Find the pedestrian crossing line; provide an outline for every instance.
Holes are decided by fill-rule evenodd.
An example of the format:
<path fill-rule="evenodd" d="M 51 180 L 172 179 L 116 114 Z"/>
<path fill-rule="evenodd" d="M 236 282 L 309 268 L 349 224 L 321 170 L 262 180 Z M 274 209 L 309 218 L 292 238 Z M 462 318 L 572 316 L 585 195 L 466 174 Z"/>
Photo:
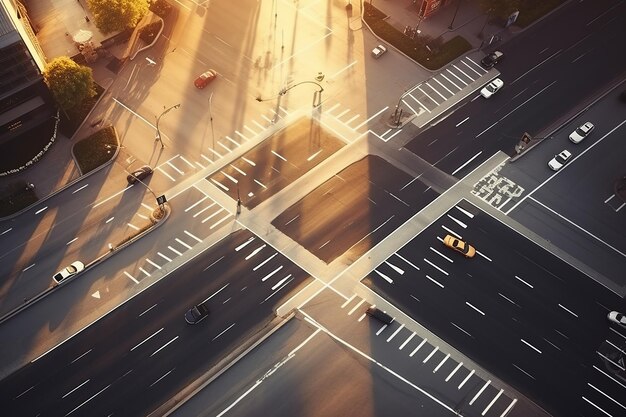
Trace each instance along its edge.
<path fill-rule="evenodd" d="M 171 259 L 160 252 L 157 252 L 157 254 L 167 261 L 170 262 L 173 260 Z"/>
<path fill-rule="evenodd" d="M 465 66 L 474 72 L 480 77 L 483 75 L 478 72 L 473 68 L 466 63 L 467 62 L 461 61 Z"/>
<path fill-rule="evenodd" d="M 383 274 L 377 270 L 374 270 L 377 274 L 391 284 L 393 284 L 393 280 L 389 277 L 387 275 Z"/>
<path fill-rule="evenodd" d="M 185 243 L 185 242 L 178 238 L 175 238 L 176 241 L 180 244 L 188 249 L 189 249 L 193 248 L 189 245 Z"/>
<path fill-rule="evenodd" d="M 454 93 L 444 85 L 438 80 L 435 78 L 433 78 L 434 80 L 435 81 L 440 85 L 452 95 L 454 95 Z"/>
<path fill-rule="evenodd" d="M 196 161 L 194 162 L 199 166 L 201 170 L 207 168 L 200 163 L 201 162 Z"/>
<path fill-rule="evenodd" d="M 231 136 L 226 135 L 225 138 L 232 142 L 236 147 L 240 146 L 240 143 L 239 143 L 230 137 Z M 246 136 L 242 134 L 238 131 L 235 131 L 235 133 L 239 135 L 242 139 L 247 140 L 249 140 L 245 137 Z"/>
<path fill-rule="evenodd" d="M 344 123 L 347 125 L 348 125 L 355 120 L 360 117 L 360 114 L 358 114 L 354 116 Z"/>
<path fill-rule="evenodd" d="M 422 346 L 427 342 L 427 338 L 424 338 L 421 343 L 408 355 L 411 357 L 413 357 Z"/>
<path fill-rule="evenodd" d="M 365 318 L 367 314 L 365 313 L 363 313 L 358 320 L 358 322 L 360 322 Z"/>
<path fill-rule="evenodd" d="M 405 105 L 417 116 L 422 112 L 417 112 L 406 100 L 402 100 Z"/>
<path fill-rule="evenodd" d="M 376 336 L 380 335 L 388 326 L 389 325 L 385 324 L 376 332 Z"/>
<path fill-rule="evenodd" d="M 256 135 L 259 133 L 255 131 L 248 126 L 246 125 L 244 125 L 244 129 L 245 129 L 252 133 L 252 135 Z"/>
<path fill-rule="evenodd" d="M 416 335 L 416 333 L 414 332 L 400 345 L 399 350 L 402 350 Z"/>
<path fill-rule="evenodd" d="M 441 73 L 440 75 L 450 83 L 456 88 L 459 90 L 462 90 L 462 88 L 455 84 L 452 80 L 447 77 L 446 76 L 445 74 Z"/>
<path fill-rule="evenodd" d="M 259 123 L 255 120 L 251 121 L 258 126 L 261 130 L 265 130 L 265 127 Z"/>
<path fill-rule="evenodd" d="M 213 162 L 212 160 L 205 155 L 204 154 L 200 154 L 200 156 L 208 162 L 212 164 Z"/>
<path fill-rule="evenodd" d="M 428 81 L 427 80 L 424 84 L 428 86 L 430 88 L 436 93 L 444 100 L 442 101 L 447 101 L 447 98 L 444 96 L 436 89 L 428 83 Z"/>
<path fill-rule="evenodd" d="M 166 164 L 167 164 L 181 175 L 184 175 L 184 172 L 176 167 L 176 166 L 169 161 L 167 161 Z"/>
<path fill-rule="evenodd" d="M 238 172 L 243 176 L 247 176 L 247 174 L 242 170 L 232 164 L 229 164 L 230 168 L 231 167 Z"/>
<path fill-rule="evenodd" d="M 218 141 L 218 145 L 222 146 L 227 152 L 228 153 L 232 152 L 231 151 L 231 149 L 229 148 L 220 141 Z"/>
<path fill-rule="evenodd" d="M 335 103 L 334 105 L 327 110 L 325 111 L 330 114 L 334 109 L 340 106 L 340 103 Z"/>
<path fill-rule="evenodd" d="M 436 373 L 440 368 L 447 360 L 450 356 L 450 354 L 447 354 L 437 366 L 433 371 L 433 373 Z"/>
<path fill-rule="evenodd" d="M 371 120 L 377 117 L 388 109 L 388 106 L 386 106 L 375 114 L 370 117 L 360 124 L 353 128 L 353 130 L 356 130 L 360 128 Z"/>
<path fill-rule="evenodd" d="M 463 363 L 461 362 L 453 369 L 445 380 L 445 382 L 448 382 L 454 375 L 458 370 L 458 369 L 462 367 Z"/>
<path fill-rule="evenodd" d="M 337 119 L 339 119 L 344 115 L 350 111 L 350 109 L 345 109 L 345 110 L 336 116 L 334 117 Z"/>
<path fill-rule="evenodd" d="M 180 159 L 184 161 L 186 163 L 192 168 L 195 168 L 193 164 L 191 163 L 186 159 L 182 156 L 180 156 Z"/>
<path fill-rule="evenodd" d="M 389 342 L 403 329 L 405 325 L 403 324 L 390 336 L 389 337 L 386 341 Z"/>
<path fill-rule="evenodd" d="M 157 264 L 149 259 L 147 258 L 144 260 L 156 268 L 160 270 L 163 268 Z"/>
<path fill-rule="evenodd" d="M 183 255 L 182 254 L 181 252 L 177 250 L 170 246 L 167 247 L 171 250 L 171 251 L 175 253 L 179 256 Z"/>
<path fill-rule="evenodd" d="M 206 222 L 212 218 L 217 215 L 224 210 L 222 207 L 221 209 L 212 214 L 201 221 L 202 224 L 206 223 Z"/>
<path fill-rule="evenodd" d="M 448 69 L 447 70 L 450 74 L 456 78 L 462 83 L 465 85 L 463 86 L 468 86 L 468 83 L 463 80 L 460 78 L 458 76 Z"/>
<path fill-rule="evenodd" d="M 428 113 L 432 113 L 424 104 L 419 101 L 420 100 L 415 99 L 418 104 L 419 104 L 421 108 L 425 109 Z"/>
<path fill-rule="evenodd" d="M 232 215 L 228 214 L 227 215 L 218 221 L 212 224 L 209 228 L 211 230 L 213 229 L 223 222 L 229 219 L 231 216 Z M 222 211 L 221 209 L 220 211 Z"/>
<path fill-rule="evenodd" d="M 268 123 L 273 124 L 272 120 L 266 116 L 264 115 L 260 116 L 263 117 Z"/>
<path fill-rule="evenodd" d="M 490 385 L 491 381 L 492 380 L 488 380 L 476 394 L 473 398 L 469 403 L 469 405 L 473 405 L 473 404 L 489 385 Z"/>
<path fill-rule="evenodd" d="M 356 296 L 356 294 L 354 294 L 342 304 L 341 307 L 343 310 Z"/>
<path fill-rule="evenodd" d="M 459 383 L 458 389 L 460 390 L 470 378 L 475 372 L 475 370 L 472 370 L 460 384 Z"/>
<path fill-rule="evenodd" d="M 139 284 L 139 281 L 136 279 L 130 274 L 126 271 L 124 271 L 124 274 L 133 281 L 137 284 Z"/>
<path fill-rule="evenodd" d="M 454 65 L 453 65 L 459 72 L 465 76 L 472 82 L 475 80 L 471 77 L 460 68 L 458 66 Z"/>
<path fill-rule="evenodd" d="M 352 315 L 352 313 L 360 307 L 365 301 L 364 299 L 360 299 L 362 300 L 354 306 L 348 313 L 348 315 Z"/>
<path fill-rule="evenodd" d="M 218 159 L 222 158 L 223 156 L 214 149 L 212 148 L 207 148 L 211 151 L 216 155 L 217 155 Z"/>
<path fill-rule="evenodd" d="M 509 405 L 502 413 L 500 416 L 500 417 L 504 417 L 508 415 L 509 412 L 514 406 L 518 400 L 517 399 L 513 399 L 511 403 Z"/>
<path fill-rule="evenodd" d="M 404 274 L 404 270 L 403 270 L 399 267 L 391 263 L 387 260 L 383 261 L 398 273 L 398 274 L 402 275 Z"/>
<path fill-rule="evenodd" d="M 190 206 L 184 210 L 185 213 L 189 211 L 198 205 L 206 199 L 209 197 L 206 195 L 201 198 L 201 199 L 194 203 Z"/>
<path fill-rule="evenodd" d="M 425 364 L 439 349 L 439 347 L 437 345 L 431 352 L 423 361 L 422 363 Z"/>
<path fill-rule="evenodd" d="M 480 414 L 484 416 L 503 393 L 503 389 L 500 389 L 500 391 L 498 393 L 492 400 L 489 404 L 483 411 L 483 412 Z"/>
<path fill-rule="evenodd" d="M 175 178 L 170 175 L 160 167 L 157 167 L 158 170 L 172 181 L 176 182 Z"/>
<path fill-rule="evenodd" d="M 439 103 L 435 100 L 420 87 L 418 87 L 419 90 L 431 100 L 438 106 L 441 103 Z"/>
<path fill-rule="evenodd" d="M 196 240 L 198 243 L 202 243 L 202 240 L 190 232 L 186 230 L 184 230 L 184 233 Z"/>
<path fill-rule="evenodd" d="M 192 217 L 194 218 L 201 214 L 205 211 L 209 209 L 215 205 L 217 203 L 215 202 L 214 202 L 208 206 L 205 207 L 198 212 L 193 215 Z"/>
<path fill-rule="evenodd" d="M 145 275 L 149 277 L 152 275 L 149 273 L 141 267 L 139 267 L 139 270 L 145 274 Z"/>

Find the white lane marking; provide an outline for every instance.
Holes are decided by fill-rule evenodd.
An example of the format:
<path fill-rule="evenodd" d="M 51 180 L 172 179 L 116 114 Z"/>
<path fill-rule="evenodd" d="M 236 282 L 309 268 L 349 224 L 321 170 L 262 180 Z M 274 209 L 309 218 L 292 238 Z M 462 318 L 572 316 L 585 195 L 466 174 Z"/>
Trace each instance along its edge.
<path fill-rule="evenodd" d="M 555 56 L 559 54 L 562 50 L 563 49 L 560 49 L 554 53 L 524 73 L 510 83 L 511 85 L 515 83 L 532 71 L 534 70 Z"/>
<path fill-rule="evenodd" d="M 447 354 L 437 366 L 433 371 L 433 373 L 436 373 L 440 368 L 447 360 L 450 356 L 450 354 Z"/>
<path fill-rule="evenodd" d="M 403 324 L 390 336 L 389 337 L 386 341 L 389 342 L 404 328 L 404 324 Z"/>
<path fill-rule="evenodd" d="M 44 207 L 35 212 L 35 214 L 39 214 L 44 211 L 49 207 L 47 206 Z"/>
<path fill-rule="evenodd" d="M 444 270 L 433 263 L 426 258 L 423 258 L 423 260 L 434 268 L 438 270 L 442 273 L 447 276 L 449 276 L 449 273 Z"/>
<path fill-rule="evenodd" d="M 88 186 L 90 184 L 86 184 L 81 187 L 73 191 L 72 194 L 74 194 L 82 190 Z"/>
<path fill-rule="evenodd" d="M 203 242 L 202 241 L 202 240 L 190 232 L 186 230 L 184 230 L 185 235 L 186 234 L 197 241 L 199 243 Z"/>
<path fill-rule="evenodd" d="M 62 396 L 61 398 L 65 398 L 66 397 L 81 387 L 86 384 L 91 380 L 89 379 L 86 380 Z"/>
<path fill-rule="evenodd" d="M 180 244 L 187 248 L 187 249 L 191 249 L 192 247 L 189 245 L 185 243 L 185 242 L 178 238 L 175 238 L 175 242 L 176 241 Z"/>
<path fill-rule="evenodd" d="M 139 267 L 139 270 L 145 274 L 145 275 L 149 277 L 152 275 L 149 273 L 141 267 Z"/>
<path fill-rule="evenodd" d="M 475 370 L 471 370 L 471 371 L 466 377 L 460 384 L 458 387 L 458 390 L 460 390 L 470 378 L 475 372 Z"/>
<path fill-rule="evenodd" d="M 204 154 L 200 154 L 200 156 L 208 162 L 212 164 L 213 162 L 212 160 L 205 155 Z"/>
<path fill-rule="evenodd" d="M 336 116 L 335 117 L 336 119 L 340 119 L 342 116 L 350 111 L 350 109 L 347 109 L 345 110 Z"/>
<path fill-rule="evenodd" d="M 469 117 L 467 117 L 455 125 L 455 127 L 458 127 L 468 120 L 469 120 Z"/>
<path fill-rule="evenodd" d="M 132 276 L 131 274 L 126 271 L 123 271 L 125 275 L 137 284 L 139 284 L 139 281 Z"/>
<path fill-rule="evenodd" d="M 173 372 L 175 368 L 174 368 L 170 370 L 163 375 L 151 384 L 148 386 L 150 387 L 154 386 L 156 384 L 171 373 L 172 372 Z"/>
<path fill-rule="evenodd" d="M 417 270 L 420 270 L 420 268 L 402 256 L 398 253 L 397 252 L 394 254 L 411 266 Z"/>
<path fill-rule="evenodd" d="M 140 230 L 140 228 L 130 223 L 127 223 L 127 227 L 128 226 L 133 229 L 136 230 Z"/>
<path fill-rule="evenodd" d="M 474 215 L 468 211 L 457 205 L 454 207 L 470 218 L 474 218 Z"/>
<path fill-rule="evenodd" d="M 157 304 L 155 304 L 153 305 L 147 309 L 145 310 L 141 313 L 140 313 L 138 317 L 140 317 L 152 310 L 153 308 L 157 306 Z"/>
<path fill-rule="evenodd" d="M 96 393 L 79 405 L 66 414 L 65 413 L 65 417 L 66 417 L 71 414 L 75 411 L 94 398 L 107 389 L 112 385 L 110 384 L 108 385 Z"/>
<path fill-rule="evenodd" d="M 432 79 L 436 82 L 442 87 L 446 90 L 453 96 L 455 94 L 443 84 L 437 79 L 433 77 Z"/>
<path fill-rule="evenodd" d="M 473 405 L 473 404 L 488 386 L 490 385 L 491 381 L 492 380 L 488 380 L 476 394 L 473 398 L 469 403 L 469 405 Z"/>
<path fill-rule="evenodd" d="M 274 291 L 278 288 L 282 286 L 286 281 L 291 279 L 292 275 L 293 274 L 288 274 L 287 276 L 280 280 L 273 286 L 271 288 L 272 291 Z"/>
<path fill-rule="evenodd" d="M 280 286 L 281 287 L 277 289 L 262 301 L 261 304 L 273 297 L 276 294 L 283 288 L 287 286 L 292 280 L 293 282 L 293 277 L 291 278 Z M 279 285 L 276 285 L 271 288 L 273 289 Z M 287 278 L 291 277 L 291 274 L 289 274 L 289 276 Z"/>
<path fill-rule="evenodd" d="M 386 111 L 389 107 L 387 105 L 386 107 L 382 109 L 369 118 L 365 120 L 365 121 L 353 128 L 351 129 L 356 130 L 360 128 L 371 120 L 377 117 L 382 113 Z"/>
<path fill-rule="evenodd" d="M 256 166 L 256 163 L 255 163 L 251 160 L 245 157 L 241 157 L 241 159 L 250 165 L 254 167 Z"/>
<path fill-rule="evenodd" d="M 389 277 L 386 275 L 382 273 L 377 270 L 374 270 L 374 272 L 375 272 L 381 277 L 391 284 L 393 284 L 393 280 Z"/>
<path fill-rule="evenodd" d="M 250 139 L 245 136 L 244 134 L 237 130 L 235 130 L 235 133 L 239 136 L 245 141 L 249 141 Z M 241 145 L 240 144 L 228 136 L 225 137 L 228 139 L 236 145 L 237 147 Z"/>
<path fill-rule="evenodd" d="M 273 150 L 271 150 L 272 155 L 273 154 L 279 158 L 286 162 L 287 160 L 287 159 L 275 151 Z"/>
<path fill-rule="evenodd" d="M 401 275 L 405 274 L 404 273 L 404 271 L 400 268 L 394 265 L 387 260 L 383 261 L 398 273 Z"/>
<path fill-rule="evenodd" d="M 615 362 L 603 354 L 598 351 L 596 351 L 597 354 L 605 360 L 609 362 L 613 365 L 617 367 L 623 371 L 626 371 L 626 368 L 623 366 Z"/>
<path fill-rule="evenodd" d="M 499 295 L 511 303 L 517 306 L 517 307 L 521 307 L 519 305 L 512 300 L 506 296 L 500 293 L 497 294 Z"/>
<path fill-rule="evenodd" d="M 472 81 L 474 81 L 475 80 L 471 77 L 455 64 L 453 64 L 454 69 L 455 68 L 461 73 L 465 76 Z"/>
<path fill-rule="evenodd" d="M 262 282 L 264 282 L 275 274 L 282 269 L 285 266 L 281 265 L 273 271 L 271 272 L 261 279 Z"/>
<path fill-rule="evenodd" d="M 184 210 L 185 213 L 191 210 L 198 205 L 208 198 L 208 196 L 204 195 L 201 199 L 194 203 L 190 206 Z"/>
<path fill-rule="evenodd" d="M 162 168 L 158 167 L 157 168 L 158 170 L 172 181 L 176 182 L 175 178 L 170 175 L 165 171 Z"/>
<path fill-rule="evenodd" d="M 470 303 L 466 301 L 465 304 L 467 305 L 482 315 L 485 316 L 485 313 Z"/>
<path fill-rule="evenodd" d="M 348 120 L 349 121 L 344 122 L 349 128 L 349 124 L 356 119 L 360 117 L 360 114 L 358 114 L 354 116 Z M 352 129 L 355 130 L 355 128 Z"/>
<path fill-rule="evenodd" d="M 267 187 L 262 183 L 256 179 L 254 179 L 254 183 L 255 182 L 259 185 L 265 189 L 267 189 Z"/>
<path fill-rule="evenodd" d="M 458 370 L 459 369 L 460 369 L 463 364 L 461 361 L 451 372 L 447 377 L 445 380 L 445 382 L 448 382 Z"/>
<path fill-rule="evenodd" d="M 180 156 L 178 157 L 190 166 L 190 167 L 195 169 L 195 166 L 182 156 Z"/>
<path fill-rule="evenodd" d="M 434 348 L 428 356 L 421 362 L 425 364 L 439 349 L 438 345 L 437 347 L 436 345 Z"/>
<path fill-rule="evenodd" d="M 510 411 L 511 410 L 518 400 L 517 399 L 513 399 L 511 403 L 509 405 L 502 413 L 500 416 L 500 417 L 504 417 L 507 416 Z"/>
<path fill-rule="evenodd" d="M 367 315 L 368 314 L 364 313 L 359 317 L 358 322 L 361 322 Z"/>
<path fill-rule="evenodd" d="M 424 339 L 423 339 L 421 343 L 409 354 L 409 357 L 413 357 L 421 347 L 425 344 L 426 344 L 427 340 L 426 338 Z"/>
<path fill-rule="evenodd" d="M 7 229 L 1 233 L 0 234 L 1 235 L 3 235 L 11 231 L 12 229 L 12 227 Z"/>
<path fill-rule="evenodd" d="M 521 341 L 522 342 L 528 346 L 533 349 L 537 352 L 541 354 L 542 353 L 541 350 L 540 350 L 528 342 L 523 339 L 520 339 Z"/>
<path fill-rule="evenodd" d="M 341 306 L 342 309 L 346 307 L 356 296 L 356 294 L 354 294 L 344 302 Z"/>
<path fill-rule="evenodd" d="M 203 224 L 207 222 L 207 221 L 216 216 L 225 210 L 223 209 L 225 208 L 219 208 L 221 209 L 217 211 L 205 218 L 200 222 Z"/>
<path fill-rule="evenodd" d="M 231 214 L 227 213 L 223 218 L 212 224 L 209 228 L 211 230 L 218 226 L 223 222 L 228 220 L 231 216 Z M 220 212 L 222 211 L 221 209 Z"/>
<path fill-rule="evenodd" d="M 438 106 L 440 103 L 435 100 L 420 87 L 417 88 L 432 101 Z"/>
<path fill-rule="evenodd" d="M 232 324 L 212 339 L 212 341 L 214 341 L 222 335 L 233 327 L 237 323 L 234 323 Z"/>
<path fill-rule="evenodd" d="M 465 330 L 458 325 L 453 322 L 450 323 L 459 330 L 461 331 L 470 337 L 474 338 L 473 337 L 470 333 Z"/>
<path fill-rule="evenodd" d="M 160 252 L 157 252 L 157 254 L 167 261 L 170 262 L 173 260 L 171 259 L 165 255 Z"/>
<path fill-rule="evenodd" d="M 211 151 L 219 158 L 216 159 L 219 159 L 223 157 L 224 156 L 219 153 L 214 149 L 210 148 L 207 148 Z"/>
<path fill-rule="evenodd" d="M 243 259 L 248 260 L 254 256 L 268 245 L 264 244 L 262 244 L 262 245 L 253 250 L 253 251 Z"/>
<path fill-rule="evenodd" d="M 168 247 L 171 251 L 175 253 L 179 256 L 183 255 L 182 254 L 182 253 L 175 249 L 171 246 L 168 246 Z"/>
<path fill-rule="evenodd" d="M 466 86 L 468 85 L 465 81 L 460 78 L 454 73 L 451 71 L 449 70 L 451 69 L 446 69 L 450 74 L 456 78 L 462 83 Z"/>
<path fill-rule="evenodd" d="M 444 288 L 444 285 L 439 282 L 428 275 L 425 275 L 427 279 L 428 278 L 431 281 L 437 285 L 441 288 Z"/>
<path fill-rule="evenodd" d="M 481 155 L 483 151 L 481 150 L 463 164 L 452 173 L 453 176 L 461 170 L 467 165 L 469 164 L 476 158 L 480 155 Z"/>
<path fill-rule="evenodd" d="M 166 343 L 158 349 L 151 354 L 150 357 L 154 356 L 156 354 L 173 342 L 177 339 L 179 338 L 179 336 L 175 336 L 175 337 Z"/>
<path fill-rule="evenodd" d="M 626 406 L 625 406 L 599 389 L 590 383 L 587 383 L 590 387 L 594 389 L 609 399 L 618 405 L 626 410 Z"/>
<path fill-rule="evenodd" d="M 582 396 L 583 401 L 584 400 L 588 403 L 593 406 L 598 410 L 602 412 L 606 415 L 610 417 L 614 417 L 606 411 L 601 408 L 597 405 L 589 400 L 584 396 Z"/>
<path fill-rule="evenodd" d="M 455 222 L 460 226 L 464 228 L 464 229 L 467 228 L 467 224 L 466 224 L 453 216 L 449 214 L 446 216 Z"/>
<path fill-rule="evenodd" d="M 160 270 L 162 269 L 162 267 L 154 262 L 147 258 L 145 258 L 146 263 L 147 262 L 156 268 Z"/>
<path fill-rule="evenodd" d="M 488 261 L 492 262 L 492 259 L 488 257 L 482 253 L 480 251 L 476 250 L 476 253 Z"/>
<path fill-rule="evenodd" d="M 449 82 L 456 88 L 459 90 L 463 89 L 460 87 L 450 79 L 443 73 L 438 74 L 440 75 Z"/>
<path fill-rule="evenodd" d="M 253 236 L 249 238 L 248 239 L 240 245 L 235 248 L 235 251 L 238 251 L 244 248 L 245 247 L 255 239 L 255 237 Z"/>
<path fill-rule="evenodd" d="M 352 315 L 352 313 L 358 309 L 365 301 L 364 299 L 360 299 L 362 300 L 354 306 L 348 313 L 348 315 Z"/>
<path fill-rule="evenodd" d="M 163 328 L 162 328 L 158 330 L 151 335 L 149 336 L 139 343 L 129 350 L 132 351 L 133 351 L 144 343 L 149 340 L 153 337 L 165 329 Z"/>
<path fill-rule="evenodd" d="M 222 141 L 218 141 L 218 145 L 222 146 L 227 152 L 228 153 L 232 152 L 232 150 L 221 142 Z M 238 133 L 240 132 L 235 132 Z"/>
<path fill-rule="evenodd" d="M 211 204 L 203 208 L 199 211 L 195 213 L 192 217 L 195 218 L 204 212 L 210 209 L 215 205 L 217 204 L 216 202 L 212 202 Z"/>
<path fill-rule="evenodd" d="M 146 220 L 148 220 L 148 217 L 142 214 L 138 213 L 137 212 L 137 216 L 138 216 L 143 219 Z"/>
<path fill-rule="evenodd" d="M 521 278 L 519 276 L 515 275 L 515 278 L 519 280 L 520 281 L 525 284 L 532 289 L 534 289 L 534 287 L 532 285 Z"/>
<path fill-rule="evenodd" d="M 447 256 L 435 249 L 436 248 L 430 247 L 430 250 L 434 252 L 442 257 L 451 263 L 453 263 L 453 260 Z"/>
<path fill-rule="evenodd" d="M 269 257 L 253 268 L 253 271 L 255 271 L 262 267 L 264 265 L 272 259 L 278 255 L 278 252 L 275 253 Z"/>
<path fill-rule="evenodd" d="M 409 342 L 411 340 L 416 336 L 416 334 L 415 332 L 411 332 L 413 333 L 400 345 L 399 350 L 402 350 Z"/>
<path fill-rule="evenodd" d="M 319 149 L 319 150 L 307 158 L 308 163 L 309 162 L 319 155 L 323 150 L 324 149 Z"/>
<path fill-rule="evenodd" d="M 385 324 L 375 333 L 377 337 L 379 335 L 388 327 L 388 326 L 389 325 Z"/>
<path fill-rule="evenodd" d="M 72 364 L 76 362 L 92 351 L 92 349 L 89 349 L 84 353 L 80 355 L 70 362 Z"/>
<path fill-rule="evenodd" d="M 602 370 L 595 365 L 592 367 L 616 383 L 624 388 L 626 388 L 626 385 L 625 385 Z"/>
<path fill-rule="evenodd" d="M 567 308 L 566 307 L 559 303 L 558 306 L 560 307 L 575 317 L 577 318 L 580 317 L 571 310 Z"/>
<path fill-rule="evenodd" d="M 77 237 L 71 240 L 66 243 L 66 246 L 69 245 L 77 240 L 78 239 Z"/>

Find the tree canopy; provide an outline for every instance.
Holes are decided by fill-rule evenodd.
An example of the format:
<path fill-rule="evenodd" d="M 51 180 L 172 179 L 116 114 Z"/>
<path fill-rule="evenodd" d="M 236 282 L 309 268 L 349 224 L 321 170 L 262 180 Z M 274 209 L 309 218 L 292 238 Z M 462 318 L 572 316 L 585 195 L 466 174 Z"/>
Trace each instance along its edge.
<path fill-rule="evenodd" d="M 88 0 L 89 8 L 94 17 L 95 23 L 99 30 L 105 33 L 124 30 L 128 28 L 134 28 L 145 14 L 148 12 L 148 0 Z"/>
<path fill-rule="evenodd" d="M 43 74 L 45 81 L 58 104 L 65 111 L 81 104 L 86 99 L 92 97 L 96 94 L 91 68 L 85 66 L 79 65 L 68 57 L 63 56 L 54 59 L 47 64 Z"/>

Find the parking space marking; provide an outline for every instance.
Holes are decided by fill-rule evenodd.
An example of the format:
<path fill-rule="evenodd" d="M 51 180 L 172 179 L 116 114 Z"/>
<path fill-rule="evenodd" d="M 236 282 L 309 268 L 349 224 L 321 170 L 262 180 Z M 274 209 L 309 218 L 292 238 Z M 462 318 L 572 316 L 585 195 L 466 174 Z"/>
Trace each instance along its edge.
<path fill-rule="evenodd" d="M 376 332 L 376 336 L 380 335 L 388 326 L 389 325 L 385 324 Z"/>
<path fill-rule="evenodd" d="M 470 378 L 475 372 L 475 370 L 471 370 L 471 371 L 461 383 L 459 384 L 458 389 L 459 390 L 461 389 Z"/>
<path fill-rule="evenodd" d="M 402 350 L 416 335 L 415 331 L 414 333 L 413 331 L 412 334 L 400 345 L 399 350 Z"/>
<path fill-rule="evenodd" d="M 404 328 L 404 324 L 403 324 L 390 336 L 389 337 L 386 341 L 389 342 Z"/>
<path fill-rule="evenodd" d="M 447 360 L 450 356 L 450 354 L 446 354 L 446 355 L 433 371 L 433 373 L 436 373 L 440 368 Z"/>
<path fill-rule="evenodd" d="M 427 343 L 427 338 L 424 338 L 420 344 L 409 354 L 409 357 L 413 357 L 422 346 Z"/>
<path fill-rule="evenodd" d="M 448 382 L 458 370 L 459 369 L 462 367 L 463 363 L 464 362 L 459 362 L 457 366 L 452 370 L 445 380 L 445 382 Z"/>
<path fill-rule="evenodd" d="M 146 263 L 147 262 L 156 268 L 160 270 L 163 268 L 157 264 L 149 259 L 147 258 L 145 258 Z"/>
<path fill-rule="evenodd" d="M 133 229 L 136 230 L 140 230 L 140 228 L 130 223 L 127 223 L 127 227 L 128 226 Z"/>
<path fill-rule="evenodd" d="M 473 404 L 484 391 L 490 384 L 492 380 L 488 380 L 476 394 L 473 398 L 469 403 L 469 405 L 473 405 Z"/>
<path fill-rule="evenodd" d="M 354 306 L 348 313 L 348 315 L 352 315 L 352 313 L 360 307 L 365 301 L 364 299 L 360 299 L 362 300 Z"/>
<path fill-rule="evenodd" d="M 437 346 L 435 346 L 429 355 L 424 359 L 422 363 L 425 364 L 439 349 L 439 347 Z"/>

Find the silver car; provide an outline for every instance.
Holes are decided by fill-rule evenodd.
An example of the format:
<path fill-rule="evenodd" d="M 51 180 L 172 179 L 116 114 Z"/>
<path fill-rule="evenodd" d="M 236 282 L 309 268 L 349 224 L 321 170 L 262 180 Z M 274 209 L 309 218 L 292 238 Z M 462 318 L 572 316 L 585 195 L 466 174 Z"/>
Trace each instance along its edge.
<path fill-rule="evenodd" d="M 548 162 L 548 166 L 554 171 L 557 171 L 561 169 L 568 161 L 571 157 L 572 155 L 569 151 L 565 150 L 563 150 Z"/>
<path fill-rule="evenodd" d="M 590 122 L 586 122 L 580 126 L 573 132 L 569 136 L 570 141 L 574 143 L 579 143 L 593 131 L 594 125 Z"/>
<path fill-rule="evenodd" d="M 607 317 L 610 322 L 614 323 L 626 328 L 626 316 L 623 314 L 616 311 L 611 311 L 613 312 L 608 313 Z"/>
<path fill-rule="evenodd" d="M 372 56 L 376 59 L 377 59 L 387 52 L 387 48 L 383 45 L 377 45 L 372 51 Z"/>
<path fill-rule="evenodd" d="M 481 95 L 485 98 L 489 98 L 494 94 L 501 88 L 502 88 L 504 84 L 502 80 L 498 78 L 496 78 L 481 90 Z"/>
<path fill-rule="evenodd" d="M 85 267 L 83 263 L 79 261 L 75 261 L 68 266 L 63 269 L 53 276 L 54 286 L 58 285 L 72 276 L 77 274 L 85 269 Z"/>

